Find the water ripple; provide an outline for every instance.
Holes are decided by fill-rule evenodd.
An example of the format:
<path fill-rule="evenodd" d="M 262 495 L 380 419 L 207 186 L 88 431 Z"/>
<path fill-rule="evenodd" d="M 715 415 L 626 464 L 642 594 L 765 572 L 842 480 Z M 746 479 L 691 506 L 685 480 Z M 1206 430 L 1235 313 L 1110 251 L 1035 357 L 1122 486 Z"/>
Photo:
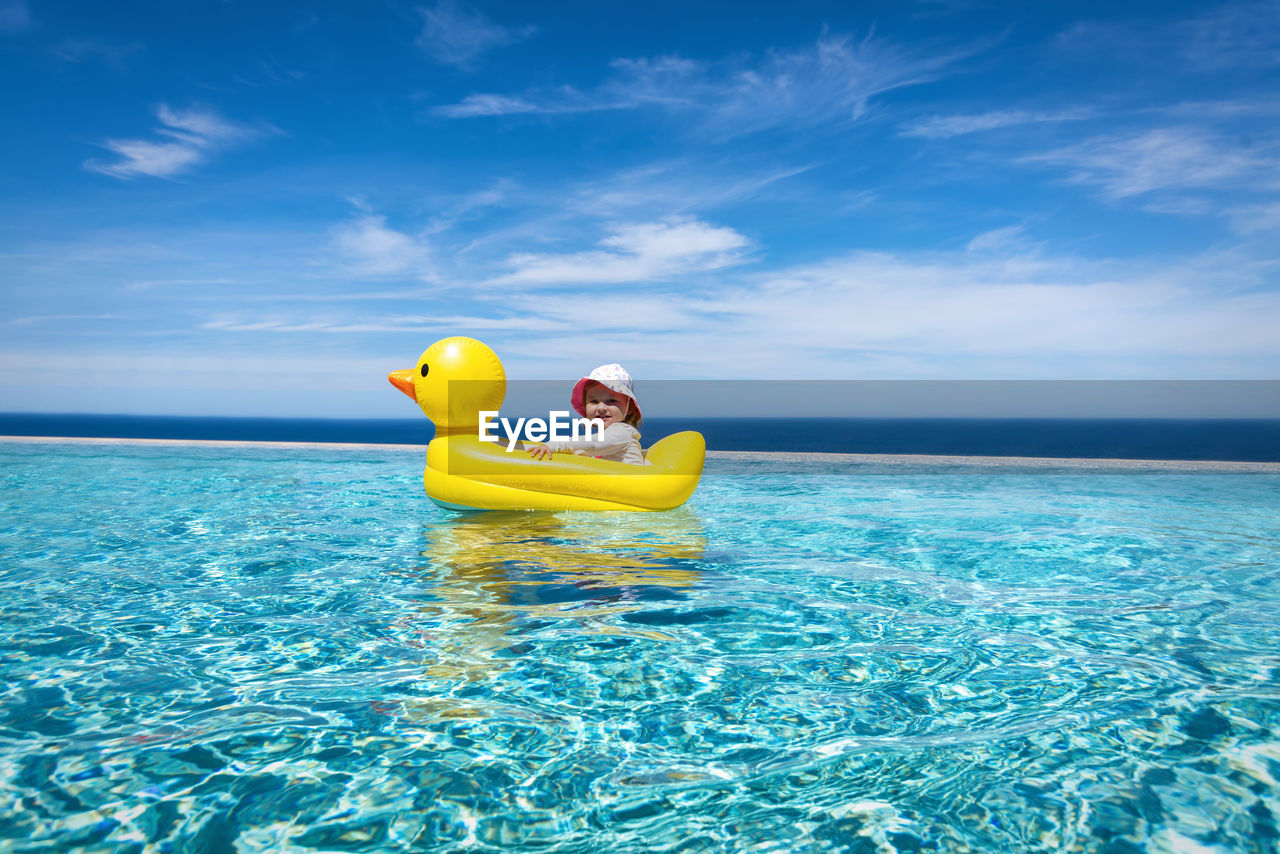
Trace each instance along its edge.
<path fill-rule="evenodd" d="M 1273 475 L 947 471 L 901 465 L 871 477 L 828 477 L 817 467 L 714 460 L 691 506 L 673 514 L 446 514 L 424 504 L 413 457 L 387 450 L 0 444 L 0 646 L 1 846 L 15 850 L 523 850 L 560 851 L 1275 850 L 1280 809 L 1280 524 L 1280 479 Z"/>

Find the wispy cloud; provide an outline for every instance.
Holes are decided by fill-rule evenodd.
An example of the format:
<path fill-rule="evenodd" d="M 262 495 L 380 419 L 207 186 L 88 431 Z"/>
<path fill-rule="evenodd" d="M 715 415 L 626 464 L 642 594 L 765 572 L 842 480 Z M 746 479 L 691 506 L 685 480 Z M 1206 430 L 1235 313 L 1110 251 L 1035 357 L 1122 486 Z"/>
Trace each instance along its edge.
<path fill-rule="evenodd" d="M 650 105 L 664 105 L 672 107 L 694 107 L 700 98 L 708 97 L 707 84 L 702 78 L 708 66 L 674 56 L 636 59 L 617 59 L 610 63 L 613 74 L 607 81 L 593 90 L 583 91 L 572 86 L 530 91 L 522 95 L 482 93 L 469 95 L 459 103 L 435 108 L 432 113 L 449 118 L 466 118 L 526 114 L 552 115 L 630 109 Z"/>
<path fill-rule="evenodd" d="M 1067 122 L 1088 119 L 1096 115 L 1092 111 L 1082 110 L 1051 112 L 1037 112 L 1021 110 L 1000 110 L 977 114 L 927 117 L 905 125 L 900 131 L 900 136 L 938 139 L 1031 124 Z"/>
<path fill-rule="evenodd" d="M 142 175 L 164 178 L 170 178 L 189 170 L 205 158 L 205 153 L 198 148 L 189 144 L 176 142 L 156 142 L 144 140 L 109 140 L 102 144 L 121 158 L 114 162 L 106 163 L 96 160 L 85 161 L 86 168 L 118 178 L 131 178 Z"/>
<path fill-rule="evenodd" d="M 1238 139 L 1230 139 L 1196 128 L 1175 127 L 1154 129 L 1131 135 L 1111 135 L 1095 137 L 1078 144 L 1021 158 L 1023 164 L 1065 167 L 1070 181 L 1098 186 L 1109 198 L 1118 199 L 1162 190 L 1217 189 L 1235 188 L 1273 190 L 1280 186 L 1280 158 L 1272 145 L 1242 145 Z"/>
<path fill-rule="evenodd" d="M 353 334 L 370 333 L 414 333 L 439 334 L 444 330 L 459 329 L 482 331 L 523 332 L 541 333 L 550 331 L 563 332 L 573 328 L 566 319 L 523 316 L 494 317 L 438 314 L 405 314 L 407 315 L 373 316 L 356 321 L 337 317 L 328 317 L 300 320 L 296 317 L 255 318 L 223 317 L 202 323 L 199 328 L 207 330 L 237 332 Z"/>
<path fill-rule="evenodd" d="M 966 248 L 969 253 L 994 252 L 1004 252 L 1016 255 L 1018 250 L 1025 250 L 1025 225 L 1014 225 L 991 230 L 978 235 L 970 240 Z"/>
<path fill-rule="evenodd" d="M 492 49 L 524 40 L 537 32 L 534 26 L 511 28 L 496 24 L 478 12 L 464 7 L 453 0 L 443 0 L 433 7 L 421 7 L 417 10 L 423 21 L 423 28 L 417 40 L 418 46 L 439 63 L 468 68 L 482 54 Z"/>
<path fill-rule="evenodd" d="M 713 103 L 708 125 L 727 135 L 760 130 L 784 123 L 807 127 L 859 118 L 867 111 L 869 99 L 899 88 L 920 84 L 937 78 L 943 70 L 968 53 L 959 50 L 924 52 L 909 51 L 869 35 L 858 42 L 848 36 L 823 36 L 813 48 L 800 51 L 772 53 L 760 67 L 739 72 L 730 79 L 723 96 Z"/>
<path fill-rule="evenodd" d="M 428 276 L 430 271 L 430 251 L 424 240 L 388 227 L 384 216 L 366 213 L 334 229 L 334 244 L 342 263 L 349 273 L 365 277 L 411 276 Z"/>
<path fill-rule="evenodd" d="M 1234 230 L 1238 233 L 1245 235 L 1250 235 L 1271 233 L 1280 235 L 1280 201 L 1255 205 L 1244 205 L 1228 209 L 1227 215 L 1231 218 Z"/>
<path fill-rule="evenodd" d="M 130 282 L 124 286 L 123 291 L 144 291 L 161 288 L 170 289 L 181 289 L 201 288 L 211 286 L 232 285 L 237 284 L 236 280 L 224 277 L 217 278 L 181 278 L 141 280 Z"/>
<path fill-rule="evenodd" d="M 28 326 L 48 324 L 62 324 L 70 322 L 88 320 L 92 321 L 115 320 L 122 319 L 124 315 L 109 313 L 101 313 L 97 314 L 62 314 L 38 315 L 15 318 L 8 322 L 13 326 Z"/>
<path fill-rule="evenodd" d="M 65 61 L 78 64 L 96 58 L 112 66 L 121 66 L 125 59 L 141 50 L 143 45 L 136 43 L 119 45 L 92 38 L 73 38 L 61 42 L 52 49 L 55 56 Z"/>
<path fill-rule="evenodd" d="M 930 81 L 965 54 L 959 51 L 916 51 L 903 49 L 871 35 L 858 41 L 847 35 L 823 35 L 813 46 L 797 50 L 771 52 L 753 62 L 731 59 L 716 63 L 696 62 L 676 56 L 614 60 L 609 77 L 594 89 L 582 90 L 570 86 L 511 94 L 477 93 L 455 104 L 437 106 L 433 114 L 448 118 L 527 114 L 557 114 L 651 107 L 697 114 L 697 127 L 713 135 L 729 137 L 778 127 L 807 128 L 827 123 L 852 121 L 865 114 L 870 99 L 891 90 Z"/>
<path fill-rule="evenodd" d="M 692 218 L 673 217 L 659 222 L 625 224 L 614 227 L 611 234 L 599 242 L 600 249 L 565 254 L 523 253 L 510 256 L 505 263 L 512 271 L 495 279 L 499 284 L 550 284 L 619 283 L 659 280 L 679 275 L 719 269 L 741 263 L 750 241 L 732 228 L 711 225 Z"/>
<path fill-rule="evenodd" d="M 304 79 L 306 75 L 302 72 L 285 66 L 274 57 L 258 61 L 254 66 L 244 73 L 232 75 L 233 79 L 240 84 L 254 88 L 291 86 Z"/>
<path fill-rule="evenodd" d="M 619 319 L 608 337 L 609 349 L 649 371 L 682 376 L 782 378 L 1110 378 L 1272 377 L 1280 360 L 1280 341 L 1273 333 L 1280 316 L 1280 294 L 1255 289 L 1265 272 L 1249 259 L 1205 254 L 1171 265 L 1093 261 L 1007 252 L 898 254 L 862 252 L 814 265 L 794 267 L 740 279 L 725 289 L 672 294 L 660 303 L 650 300 L 635 311 L 633 295 L 606 292 L 591 297 L 592 317 Z M 542 336 L 528 355 L 547 374 L 600 358 L 600 339 L 568 334 Z M 513 302 L 534 314 L 544 310 L 535 296 Z"/>
<path fill-rule="evenodd" d="M 471 94 L 456 104 L 439 107 L 434 110 L 435 114 L 450 118 L 465 118 L 510 115 L 526 113 L 572 112 L 578 110 L 567 103 L 559 108 L 554 108 L 547 104 L 538 104 L 520 97 L 492 94 Z"/>
<path fill-rule="evenodd" d="M 1200 68 L 1239 67 L 1268 68 L 1280 65 L 1280 3 L 1275 0 L 1256 0 L 1252 2 L 1226 3 L 1197 18 L 1177 24 L 1176 30 L 1183 43 L 1183 56 Z"/>
<path fill-rule="evenodd" d="M 25 30 L 32 26 L 33 22 L 27 3 L 22 0 L 0 0 L 0 34 L 15 33 Z"/>
<path fill-rule="evenodd" d="M 976 236 L 967 249 L 950 252 L 861 252 L 762 273 L 725 269 L 654 298 L 633 288 L 593 288 L 589 280 L 551 300 L 535 290 L 473 292 L 453 310 L 435 310 L 452 302 L 423 297 L 403 299 L 403 310 L 388 313 L 385 302 L 314 313 L 298 307 L 225 306 L 198 322 L 201 334 L 324 335 L 327 340 L 368 336 L 368 346 L 387 346 L 387 336 L 409 335 L 399 346 L 460 331 L 476 333 L 500 350 L 513 373 L 551 377 L 614 357 L 645 376 L 849 379 L 1017 379 L 1273 377 L 1280 362 L 1280 341 L 1273 333 L 1280 320 L 1280 293 L 1267 289 L 1276 263 L 1270 256 L 1222 251 L 1162 260 L 1091 260 L 1045 253 L 1014 226 Z M 635 248 L 676 239 L 656 228 L 619 231 L 615 244 Z M 707 240 L 718 249 L 739 242 L 725 235 Z M 601 335 L 582 335 L 583 322 Z"/>
<path fill-rule="evenodd" d="M 1166 115 L 1181 121 L 1226 120 L 1257 117 L 1268 118 L 1280 117 L 1280 101 L 1271 95 L 1265 97 L 1186 101 L 1171 105 L 1151 108 L 1150 112 Z"/>
<path fill-rule="evenodd" d="M 964 248 L 946 252 L 855 252 L 759 272 L 745 235 L 731 227 L 688 218 L 618 224 L 586 251 L 508 255 L 510 277 L 524 276 L 526 287 L 493 286 L 486 263 L 458 264 L 445 241 L 429 252 L 423 235 L 362 209 L 329 236 L 338 264 L 310 265 L 296 235 L 244 234 L 195 245 L 176 234 L 146 241 L 165 263 L 151 270 L 136 250 L 116 259 L 89 251 L 55 278 L 117 282 L 115 288 L 98 287 L 75 313 L 126 314 L 133 327 L 190 342 L 197 334 L 213 353 L 235 346 L 258 352 L 244 337 L 286 336 L 289 342 L 260 347 L 289 356 L 300 345 L 328 354 L 317 365 L 356 353 L 411 351 L 438 336 L 471 332 L 498 349 L 515 375 L 555 377 L 610 358 L 622 361 L 643 377 L 864 378 L 1138 378 L 1273 377 L 1280 366 L 1280 307 L 1274 239 L 1233 250 L 1152 258 L 1093 260 L 1051 252 L 1032 233 L 1032 225 L 1014 224 L 975 235 Z M 120 288 L 142 274 L 159 281 L 164 271 L 195 276 L 216 273 L 230 251 L 234 268 L 256 265 L 236 287 Z M 431 263 L 448 264 L 449 291 L 438 284 L 397 294 L 365 292 L 356 276 L 429 276 Z M 33 320 L 8 329 L 37 342 L 57 326 L 61 342 L 83 358 L 78 325 Z M 1276 211 L 1264 203 L 1237 212 L 1243 226 L 1276 222 Z M 11 313 L 22 318 L 60 314 L 54 299 Z M 109 328 L 86 320 L 84 334 L 105 335 Z M 652 282 L 653 286 L 596 287 L 601 283 Z M 340 310 L 310 297 L 342 298 Z M 585 322 L 605 334 L 582 335 Z M 376 388 L 382 376 L 374 372 L 366 387 Z"/>
<path fill-rule="evenodd" d="M 156 115 L 161 124 L 154 131 L 157 138 L 145 139 L 108 140 L 101 144 L 119 157 L 113 162 L 90 160 L 83 165 L 88 169 L 118 178 L 127 179 L 142 175 L 163 178 L 171 178 L 189 171 L 216 153 L 260 137 L 269 131 L 262 127 L 255 127 L 227 120 L 210 108 L 194 107 L 184 111 L 175 110 L 163 104 L 156 108 Z"/>
<path fill-rule="evenodd" d="M 426 205 L 435 212 L 419 231 L 415 221 L 408 231 L 434 245 L 433 256 L 442 277 L 453 279 L 471 263 L 491 268 L 494 260 L 556 247 L 562 253 L 599 248 L 590 243 L 604 230 L 621 223 L 662 223 L 691 218 L 708 221 L 750 201 L 784 204 L 807 203 L 812 189 L 792 183 L 814 168 L 809 165 L 786 167 L 761 162 L 759 157 L 728 157 L 714 161 L 696 158 L 671 158 L 566 181 L 523 182 L 501 178 L 477 192 L 432 197 Z"/>
<path fill-rule="evenodd" d="M 763 169 L 759 163 L 735 161 L 715 163 L 694 159 L 670 159 L 619 171 L 600 178 L 585 181 L 569 192 L 567 204 L 574 210 L 603 218 L 640 218 L 656 212 L 686 214 L 739 203 L 758 196 L 781 183 L 810 171 L 814 167 L 810 164 Z"/>
<path fill-rule="evenodd" d="M 1120 22 L 1091 20 L 1079 22 L 1063 32 L 1056 40 L 1059 47 L 1076 54 L 1093 58 L 1104 54 L 1138 67 L 1159 68 L 1160 75 L 1167 76 L 1187 70 L 1198 73 L 1228 69 L 1267 69 L 1280 64 L 1280 0 L 1246 0 L 1216 4 L 1191 16 L 1129 18 Z"/>

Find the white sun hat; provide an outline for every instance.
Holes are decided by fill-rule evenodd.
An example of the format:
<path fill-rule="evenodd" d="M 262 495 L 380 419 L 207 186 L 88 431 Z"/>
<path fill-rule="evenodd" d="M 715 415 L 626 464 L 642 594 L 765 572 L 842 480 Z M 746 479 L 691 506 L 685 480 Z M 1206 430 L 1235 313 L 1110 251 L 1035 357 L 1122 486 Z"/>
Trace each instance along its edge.
<path fill-rule="evenodd" d="M 590 374 L 581 378 L 575 385 L 571 394 L 571 405 L 579 415 L 586 417 L 584 402 L 584 392 L 589 383 L 594 382 L 629 398 L 631 402 L 631 409 L 635 414 L 637 419 L 641 417 L 640 410 L 633 388 L 633 382 L 631 376 L 621 365 L 614 363 L 600 366 L 592 370 Z"/>

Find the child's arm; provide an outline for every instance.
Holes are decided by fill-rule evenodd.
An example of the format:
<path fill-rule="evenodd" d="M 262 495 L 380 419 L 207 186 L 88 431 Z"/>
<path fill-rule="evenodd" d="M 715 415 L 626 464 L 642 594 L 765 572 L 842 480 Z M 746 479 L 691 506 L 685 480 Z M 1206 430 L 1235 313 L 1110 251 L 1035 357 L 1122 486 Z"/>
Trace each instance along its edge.
<path fill-rule="evenodd" d="M 540 459 L 553 453 L 582 451 L 592 456 L 604 456 L 621 451 L 636 441 L 634 437 L 634 429 L 624 422 L 618 422 L 605 429 L 600 439 L 582 439 L 561 441 L 532 446 L 529 450 L 533 456 Z"/>

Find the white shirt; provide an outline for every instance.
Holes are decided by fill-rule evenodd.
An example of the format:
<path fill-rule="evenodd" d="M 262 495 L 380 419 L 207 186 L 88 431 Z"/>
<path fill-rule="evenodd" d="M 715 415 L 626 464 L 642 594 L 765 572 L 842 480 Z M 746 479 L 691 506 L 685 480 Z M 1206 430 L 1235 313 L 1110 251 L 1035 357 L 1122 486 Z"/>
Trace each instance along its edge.
<path fill-rule="evenodd" d="M 621 420 L 608 426 L 600 439 L 580 439 L 546 443 L 553 452 L 572 452 L 579 455 L 595 457 L 637 465 L 647 465 L 639 441 L 641 434 L 631 425 Z"/>

